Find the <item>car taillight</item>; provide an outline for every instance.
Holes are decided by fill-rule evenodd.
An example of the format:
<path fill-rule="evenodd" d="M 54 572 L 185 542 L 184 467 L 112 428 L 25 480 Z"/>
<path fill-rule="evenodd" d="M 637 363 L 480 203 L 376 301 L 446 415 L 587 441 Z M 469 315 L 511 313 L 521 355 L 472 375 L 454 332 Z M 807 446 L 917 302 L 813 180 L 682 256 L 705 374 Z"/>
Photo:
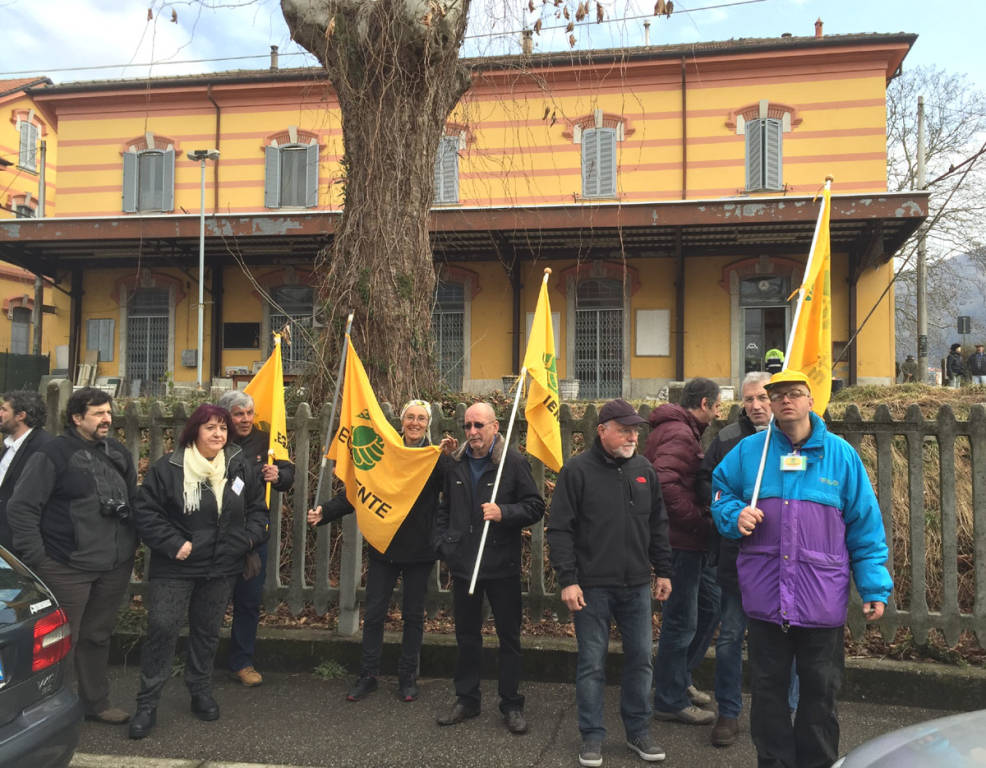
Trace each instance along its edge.
<path fill-rule="evenodd" d="M 71 633 L 67 617 L 63 610 L 59 608 L 54 612 L 38 620 L 34 626 L 33 639 L 32 672 L 40 671 L 56 663 L 68 655 L 71 645 Z"/>

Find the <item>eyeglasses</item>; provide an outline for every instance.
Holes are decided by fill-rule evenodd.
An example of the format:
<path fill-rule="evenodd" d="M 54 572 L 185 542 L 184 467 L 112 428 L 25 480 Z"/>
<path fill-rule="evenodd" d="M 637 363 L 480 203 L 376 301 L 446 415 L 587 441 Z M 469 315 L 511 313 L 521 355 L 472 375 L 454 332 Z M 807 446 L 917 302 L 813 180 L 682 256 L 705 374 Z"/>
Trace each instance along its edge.
<path fill-rule="evenodd" d="M 463 422 L 463 431 L 466 432 L 473 428 L 479 430 L 492 423 L 493 422 L 482 423 L 484 422 Z"/>
<path fill-rule="evenodd" d="M 786 398 L 793 402 L 808 396 L 809 393 L 802 390 L 795 390 L 778 393 L 771 393 L 769 396 L 771 402 L 779 402 Z"/>

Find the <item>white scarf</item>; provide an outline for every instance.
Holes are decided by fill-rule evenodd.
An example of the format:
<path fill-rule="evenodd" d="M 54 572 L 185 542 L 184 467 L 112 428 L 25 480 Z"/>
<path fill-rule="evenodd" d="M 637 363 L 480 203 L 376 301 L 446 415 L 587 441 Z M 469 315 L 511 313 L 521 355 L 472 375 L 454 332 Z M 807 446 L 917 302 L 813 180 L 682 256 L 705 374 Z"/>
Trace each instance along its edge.
<path fill-rule="evenodd" d="M 199 509 L 200 505 L 202 484 L 207 482 L 210 486 L 216 499 L 217 509 L 217 516 L 221 514 L 223 492 L 226 482 L 225 472 L 226 468 L 225 455 L 222 451 L 211 461 L 202 456 L 193 442 L 185 449 L 183 459 L 183 490 L 184 512 L 188 514 Z"/>

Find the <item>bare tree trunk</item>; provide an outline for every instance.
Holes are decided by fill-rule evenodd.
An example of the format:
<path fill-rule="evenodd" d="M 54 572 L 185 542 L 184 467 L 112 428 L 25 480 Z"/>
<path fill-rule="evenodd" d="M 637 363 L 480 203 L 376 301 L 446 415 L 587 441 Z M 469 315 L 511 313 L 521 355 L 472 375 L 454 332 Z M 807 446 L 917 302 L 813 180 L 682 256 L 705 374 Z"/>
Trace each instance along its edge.
<path fill-rule="evenodd" d="M 320 351 L 328 360 L 337 359 L 343 320 L 349 311 L 357 312 L 352 335 L 379 397 L 397 403 L 433 387 L 437 379 L 431 359 L 431 317 L 435 279 L 428 229 L 429 211 L 432 203 L 436 152 L 448 115 L 469 85 L 469 73 L 459 64 L 458 55 L 466 24 L 469 1 L 371 0 L 282 0 L 281 7 L 294 39 L 321 60 L 336 91 L 342 115 L 345 178 L 343 215 L 328 257 L 321 286 L 327 320 Z"/>

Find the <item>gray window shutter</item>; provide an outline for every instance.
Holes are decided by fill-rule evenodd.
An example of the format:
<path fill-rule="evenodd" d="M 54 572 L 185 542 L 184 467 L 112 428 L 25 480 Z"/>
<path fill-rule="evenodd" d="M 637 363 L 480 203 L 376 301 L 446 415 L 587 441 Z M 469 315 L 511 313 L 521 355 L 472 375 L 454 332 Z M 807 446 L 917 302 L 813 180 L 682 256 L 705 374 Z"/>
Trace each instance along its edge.
<path fill-rule="evenodd" d="M 319 160 L 319 145 L 309 143 L 306 148 L 306 175 L 305 198 L 305 206 L 310 208 L 318 205 L 318 182 Z"/>
<path fill-rule="evenodd" d="M 780 120 L 774 119 L 767 119 L 764 126 L 765 130 L 764 143 L 764 165 L 765 187 L 769 189 L 783 189 L 782 170 L 782 124 Z"/>
<path fill-rule="evenodd" d="M 444 136 L 440 140 L 435 162 L 434 203 L 458 203 L 458 137 Z"/>
<path fill-rule="evenodd" d="M 611 128 L 605 128 L 597 130 L 598 184 L 598 196 L 616 196 L 616 130 Z"/>
<path fill-rule="evenodd" d="M 161 182 L 162 186 L 161 197 L 161 211 L 174 211 L 174 179 L 175 153 L 173 148 L 170 148 L 163 153 L 161 169 Z"/>
<path fill-rule="evenodd" d="M 598 153 L 597 149 L 598 141 L 598 132 L 595 128 L 582 131 L 582 159 L 583 197 L 590 197 L 598 196 L 599 182 Z"/>
<path fill-rule="evenodd" d="M 32 170 L 36 170 L 37 166 L 37 154 L 38 128 L 33 124 L 23 120 L 20 124 L 19 145 L 19 165 L 23 168 Z"/>
<path fill-rule="evenodd" d="M 138 187 L 138 171 L 139 159 L 137 153 L 127 151 L 123 153 L 123 183 L 122 208 L 123 212 L 137 212 Z"/>
<path fill-rule="evenodd" d="M 745 126 L 746 136 L 746 190 L 759 190 L 764 188 L 763 167 L 762 135 L 763 121 L 759 119 L 747 121 Z"/>
<path fill-rule="evenodd" d="M 264 204 L 266 208 L 275 209 L 280 207 L 280 149 L 276 146 L 266 146 L 265 151 L 265 177 Z"/>

